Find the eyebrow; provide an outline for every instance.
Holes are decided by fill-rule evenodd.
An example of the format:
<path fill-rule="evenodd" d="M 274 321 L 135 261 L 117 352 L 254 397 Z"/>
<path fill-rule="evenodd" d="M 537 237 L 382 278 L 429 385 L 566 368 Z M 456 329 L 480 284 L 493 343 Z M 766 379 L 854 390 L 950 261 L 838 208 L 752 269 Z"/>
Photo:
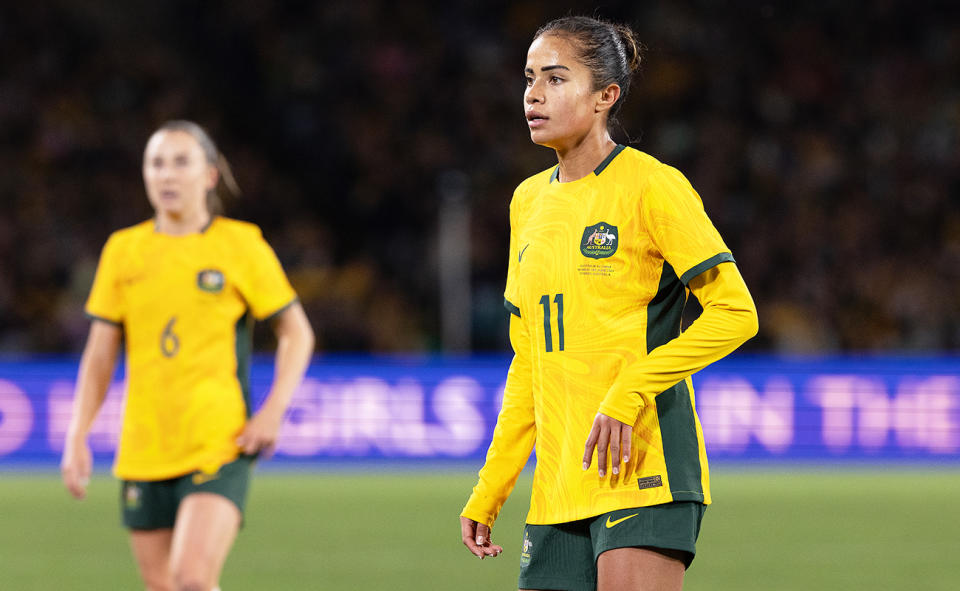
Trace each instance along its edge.
<path fill-rule="evenodd" d="M 563 65 L 551 65 L 549 66 L 545 66 L 541 68 L 541 72 L 545 72 L 557 69 L 561 69 L 569 71 L 571 70 L 568 67 Z M 526 73 L 535 73 L 533 69 L 528 67 L 524 69 Z"/>

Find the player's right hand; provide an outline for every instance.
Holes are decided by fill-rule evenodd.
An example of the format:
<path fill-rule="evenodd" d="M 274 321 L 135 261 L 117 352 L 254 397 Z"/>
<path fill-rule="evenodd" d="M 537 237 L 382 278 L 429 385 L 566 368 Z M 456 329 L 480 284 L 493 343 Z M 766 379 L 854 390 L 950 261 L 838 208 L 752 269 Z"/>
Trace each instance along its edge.
<path fill-rule="evenodd" d="M 501 546 L 492 544 L 490 537 L 491 531 L 490 527 L 485 524 L 477 522 L 462 516 L 460 518 L 462 538 L 463 543 L 468 549 L 473 554 L 482 560 L 486 556 L 496 557 L 504 551 Z"/>
<path fill-rule="evenodd" d="M 92 455 L 89 446 L 86 442 L 72 442 L 68 440 L 65 445 L 61 463 L 61 474 L 64 484 L 70 493 L 77 499 L 83 499 L 86 495 L 86 490 L 92 470 Z"/>

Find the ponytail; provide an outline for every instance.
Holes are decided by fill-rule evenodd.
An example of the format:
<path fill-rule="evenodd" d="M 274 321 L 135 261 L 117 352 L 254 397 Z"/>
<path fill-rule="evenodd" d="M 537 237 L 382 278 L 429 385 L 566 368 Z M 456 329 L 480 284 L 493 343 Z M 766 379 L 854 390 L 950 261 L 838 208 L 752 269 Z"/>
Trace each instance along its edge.
<path fill-rule="evenodd" d="M 638 40 L 634 31 L 628 26 L 621 24 L 615 24 L 614 27 L 619 36 L 623 45 L 628 69 L 632 75 L 640 72 L 645 46 Z"/>

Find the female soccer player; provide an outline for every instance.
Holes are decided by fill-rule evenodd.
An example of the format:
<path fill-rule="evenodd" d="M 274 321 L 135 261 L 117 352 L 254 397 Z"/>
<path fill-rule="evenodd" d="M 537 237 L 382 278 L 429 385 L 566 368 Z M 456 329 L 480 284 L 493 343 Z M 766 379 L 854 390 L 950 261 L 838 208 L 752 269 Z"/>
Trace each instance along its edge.
<path fill-rule="evenodd" d="M 193 122 L 171 121 L 157 129 L 146 144 L 142 175 L 155 218 L 113 233 L 104 247 L 86 309 L 92 323 L 80 366 L 74 405 L 61 465 L 64 484 L 75 497 L 83 499 L 93 464 L 86 437 L 107 392 L 122 338 L 126 341 L 127 388 L 124 417 L 114 471 L 122 481 L 121 504 L 124 524 L 131 530 L 131 547 L 147 590 L 216 590 L 222 567 L 240 526 L 252 464 L 257 453 L 273 446 L 286 408 L 309 363 L 314 343 L 313 331 L 275 255 L 255 225 L 212 214 L 218 181 L 234 184 L 229 168 L 207 133 Z M 248 374 L 253 319 L 272 319 L 277 338 L 275 377 L 267 399 L 252 418 Z"/>
<path fill-rule="evenodd" d="M 690 375 L 734 350 L 757 331 L 756 309 L 729 251 L 705 213 L 700 198 L 680 172 L 642 152 L 614 143 L 607 128 L 629 91 L 631 75 L 640 66 L 641 48 L 630 28 L 584 17 L 568 17 L 550 22 L 538 31 L 526 55 L 524 107 L 532 141 L 555 150 L 559 164 L 525 180 L 516 190 L 510 207 L 511 237 L 505 304 L 511 314 L 510 336 L 515 355 L 508 374 L 502 408 L 480 478 L 460 517 L 463 543 L 479 558 L 499 555 L 503 548 L 490 542 L 491 527 L 535 445 L 537 462 L 521 555 L 521 589 L 602 590 L 680 590 L 686 566 L 691 563 L 705 505 L 711 502 L 703 437 L 695 411 Z M 689 290 L 703 306 L 703 314 L 681 335 L 681 313 Z"/>

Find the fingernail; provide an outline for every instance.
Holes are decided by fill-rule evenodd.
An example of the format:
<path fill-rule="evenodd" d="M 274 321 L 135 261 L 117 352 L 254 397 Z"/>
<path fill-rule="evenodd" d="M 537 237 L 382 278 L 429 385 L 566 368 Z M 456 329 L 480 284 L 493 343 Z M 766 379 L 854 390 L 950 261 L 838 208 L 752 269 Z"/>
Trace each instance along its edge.
<path fill-rule="evenodd" d="M 484 542 L 484 538 L 482 536 L 478 536 L 476 539 L 476 543 L 481 546 Z"/>
<path fill-rule="evenodd" d="M 583 466 L 583 470 L 587 470 L 589 466 L 588 463 L 585 462 L 581 465 Z"/>
<path fill-rule="evenodd" d="M 605 475 L 605 471 L 603 470 L 599 470 L 599 475 L 600 477 L 604 477 Z"/>
<path fill-rule="evenodd" d="M 625 463 L 629 461 L 629 457 L 628 455 L 624 455 L 623 458 L 623 462 Z"/>
<path fill-rule="evenodd" d="M 619 474 L 619 467 L 614 466 L 612 470 L 613 474 L 615 475 Z"/>

